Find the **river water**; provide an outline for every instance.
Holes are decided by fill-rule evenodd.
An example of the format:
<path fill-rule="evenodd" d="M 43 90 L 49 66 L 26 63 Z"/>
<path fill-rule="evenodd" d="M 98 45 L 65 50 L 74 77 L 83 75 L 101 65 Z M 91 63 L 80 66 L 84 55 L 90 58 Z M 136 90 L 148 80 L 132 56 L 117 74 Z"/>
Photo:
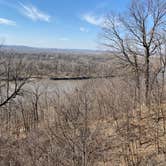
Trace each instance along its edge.
<path fill-rule="evenodd" d="M 40 92 L 41 93 L 46 93 L 46 92 L 50 94 L 48 95 L 52 95 L 57 92 L 61 94 L 65 92 L 69 93 L 74 91 L 74 89 L 79 88 L 86 82 L 88 81 L 86 80 L 60 80 L 56 81 L 58 80 L 40 79 L 42 80 L 35 80 L 31 81 L 24 86 L 24 89 L 28 91 L 34 91 L 38 89 Z"/>

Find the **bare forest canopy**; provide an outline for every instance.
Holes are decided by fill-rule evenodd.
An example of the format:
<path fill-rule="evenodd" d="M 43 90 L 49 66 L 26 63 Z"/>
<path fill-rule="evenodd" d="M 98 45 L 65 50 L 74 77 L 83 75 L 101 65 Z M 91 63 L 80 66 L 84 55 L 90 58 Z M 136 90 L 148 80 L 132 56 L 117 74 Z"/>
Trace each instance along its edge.
<path fill-rule="evenodd" d="M 111 77 L 113 74 L 113 70 L 111 69 L 112 61 L 113 61 L 111 57 L 113 57 L 107 52 L 100 52 L 81 50 L 82 51 L 74 50 L 76 51 L 67 50 L 51 52 L 50 51 L 42 52 L 37 52 L 29 51 L 22 49 L 25 51 L 12 50 L 11 51 L 8 46 L 8 49 L 2 49 L 1 52 L 1 57 L 3 57 L 7 58 L 12 57 L 18 61 L 22 59 L 27 65 L 31 65 L 32 69 L 31 71 L 32 77 L 36 77 L 40 78 L 44 77 L 57 79 L 64 78 L 74 78 L 78 77 L 79 78 L 83 77 L 90 78 L 109 76 Z"/>

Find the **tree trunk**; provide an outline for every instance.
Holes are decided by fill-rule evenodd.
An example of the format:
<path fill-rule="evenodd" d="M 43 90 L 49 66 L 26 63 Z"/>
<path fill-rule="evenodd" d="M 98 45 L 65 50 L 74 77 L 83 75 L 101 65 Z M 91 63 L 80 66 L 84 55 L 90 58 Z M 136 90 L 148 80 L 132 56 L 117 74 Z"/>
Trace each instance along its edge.
<path fill-rule="evenodd" d="M 145 102 L 147 107 L 150 103 L 150 93 L 149 95 L 150 87 L 150 65 L 149 56 L 150 58 L 149 48 L 146 48 L 145 64 Z"/>

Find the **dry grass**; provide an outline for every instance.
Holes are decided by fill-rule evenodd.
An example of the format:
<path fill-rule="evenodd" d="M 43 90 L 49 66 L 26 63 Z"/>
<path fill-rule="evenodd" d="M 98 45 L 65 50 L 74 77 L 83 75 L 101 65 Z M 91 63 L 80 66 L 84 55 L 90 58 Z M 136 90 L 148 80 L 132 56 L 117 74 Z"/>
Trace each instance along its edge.
<path fill-rule="evenodd" d="M 161 109 L 164 113 L 166 109 L 165 104 L 159 105 L 153 103 L 149 109 L 144 104 L 135 106 L 133 100 L 133 91 L 130 82 L 130 85 L 122 79 L 107 80 L 89 81 L 78 88 L 71 93 L 67 93 L 61 98 L 57 93 L 55 98 L 52 98 L 46 102 L 42 96 L 38 104 L 39 121 L 37 122 L 33 121 L 33 108 L 29 103 L 29 107 L 25 107 L 24 110 L 29 117 L 27 117 L 26 121 L 30 126 L 30 131 L 25 130 L 25 127 L 21 120 L 22 116 L 20 114 L 16 115 L 21 119 L 15 123 L 19 125 L 16 131 L 15 124 L 12 125 L 16 132 L 3 135 L 0 140 L 0 165 L 23 166 L 42 166 L 46 165 L 51 166 L 55 165 L 76 166 L 80 166 L 84 164 L 87 166 L 119 166 L 138 165 L 142 166 L 151 165 L 166 165 L 166 135 L 164 132 L 164 123 L 165 114 L 162 118 Z M 141 120 L 137 117 L 141 109 Z M 141 136 L 139 132 L 141 126 Z M 158 119 L 155 118 L 158 114 Z"/>

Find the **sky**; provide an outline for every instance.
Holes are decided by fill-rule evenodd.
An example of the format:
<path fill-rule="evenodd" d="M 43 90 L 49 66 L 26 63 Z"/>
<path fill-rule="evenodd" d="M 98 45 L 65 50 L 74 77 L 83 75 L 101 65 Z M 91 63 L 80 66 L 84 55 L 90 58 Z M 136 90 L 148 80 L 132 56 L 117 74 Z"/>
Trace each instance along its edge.
<path fill-rule="evenodd" d="M 104 20 L 105 15 L 111 12 L 120 12 L 124 10 L 129 5 L 130 0 L 0 0 L 0 42 L 6 45 L 21 45 L 34 47 L 51 48 L 76 49 L 96 49 L 100 48 L 99 39 L 99 34 L 101 31 L 101 26 Z"/>

